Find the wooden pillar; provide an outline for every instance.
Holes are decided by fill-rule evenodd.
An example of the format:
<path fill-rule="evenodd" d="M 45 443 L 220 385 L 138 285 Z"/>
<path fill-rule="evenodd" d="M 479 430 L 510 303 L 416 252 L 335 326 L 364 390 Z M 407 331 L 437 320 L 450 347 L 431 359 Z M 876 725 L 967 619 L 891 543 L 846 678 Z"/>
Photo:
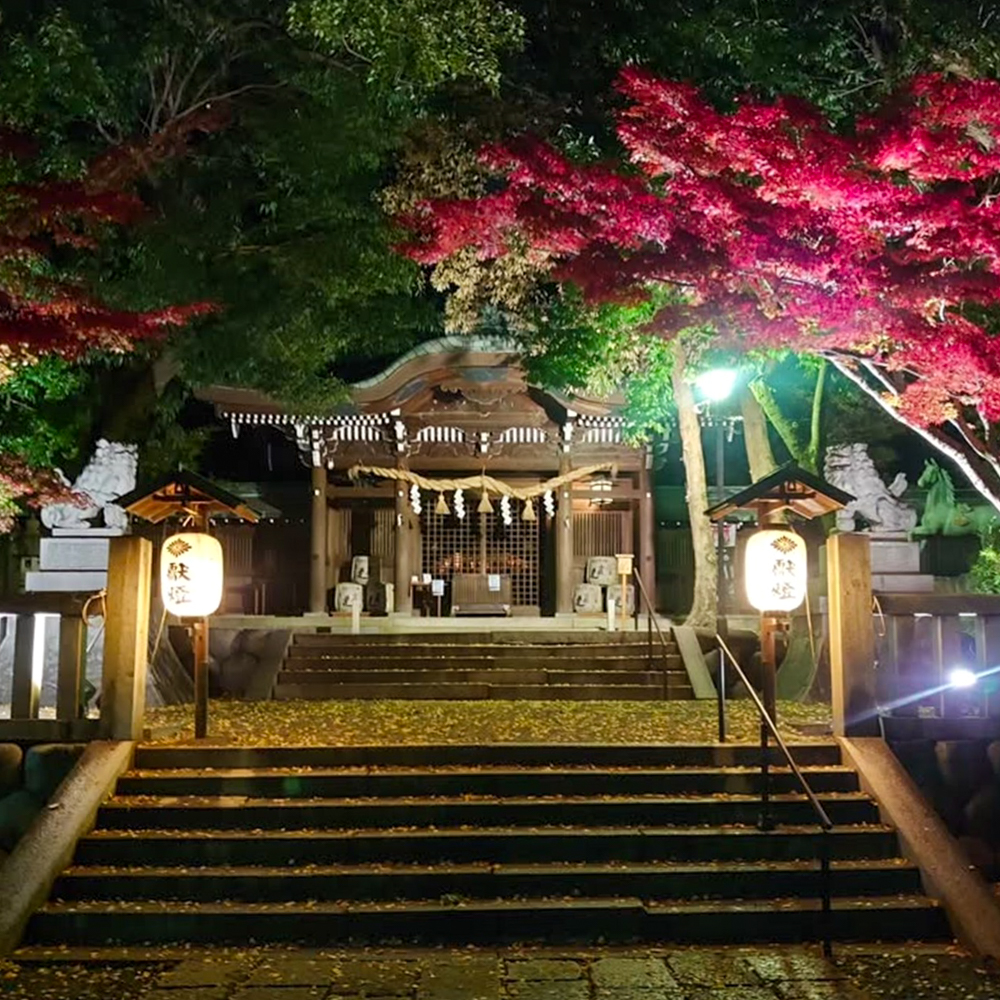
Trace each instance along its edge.
<path fill-rule="evenodd" d="M 326 598 L 328 586 L 327 573 L 327 476 L 324 466 L 313 466 L 311 481 L 312 494 L 311 501 L 310 570 L 309 613 L 322 613 L 326 611 Z"/>
<path fill-rule="evenodd" d="M 834 735 L 859 736 L 878 735 L 874 638 L 872 623 L 872 596 L 869 540 L 864 535 L 849 533 L 831 536 L 826 542 L 830 639 L 830 655 L 833 729 Z"/>
<path fill-rule="evenodd" d="M 142 736 L 145 702 L 152 561 L 152 546 L 149 540 L 137 537 L 112 538 L 110 545 L 105 624 L 105 637 L 101 703 L 101 728 L 104 738 L 115 740 L 138 740 Z"/>
<path fill-rule="evenodd" d="M 557 499 L 555 548 L 556 576 L 556 610 L 558 614 L 573 612 L 573 531 L 572 492 L 571 485 L 567 484 L 559 489 Z M 567 455 L 560 459 L 559 474 L 563 475 L 571 470 L 571 464 Z"/>
<path fill-rule="evenodd" d="M 404 481 L 397 481 L 395 491 L 395 511 L 396 515 L 394 561 L 394 611 L 406 614 L 412 613 L 412 601 L 411 578 L 414 573 L 414 539 L 419 536 L 419 519 L 412 511 L 409 499 L 409 491 Z M 399 458 L 397 468 L 404 469 L 408 468 L 406 458 Z"/>
<path fill-rule="evenodd" d="M 35 616 L 31 614 L 20 614 L 15 617 L 14 655 L 11 700 L 11 716 L 15 719 L 38 719 L 41 682 L 41 677 L 34 674 L 35 662 Z"/>
<path fill-rule="evenodd" d="M 191 634 L 194 669 L 194 692 L 195 700 L 194 733 L 196 740 L 207 736 L 208 719 L 209 629 L 207 617 L 194 620 L 191 626 Z"/>
<path fill-rule="evenodd" d="M 57 700 L 57 719 L 76 719 L 81 716 L 82 700 L 82 687 L 85 674 L 86 627 L 81 615 L 62 615 L 60 619 L 58 665 Z"/>
<path fill-rule="evenodd" d="M 650 473 L 644 464 L 640 471 L 638 484 L 639 492 L 639 518 L 638 571 L 654 612 L 657 602 L 655 556 L 656 548 L 654 505 Z M 637 596 L 637 605 L 642 611 L 641 602 Z"/>

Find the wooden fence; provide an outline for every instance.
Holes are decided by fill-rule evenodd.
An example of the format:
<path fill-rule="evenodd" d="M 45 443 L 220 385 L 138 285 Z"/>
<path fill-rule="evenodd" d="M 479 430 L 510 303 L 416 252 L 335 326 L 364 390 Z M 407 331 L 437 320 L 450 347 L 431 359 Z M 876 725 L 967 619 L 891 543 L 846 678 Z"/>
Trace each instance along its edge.
<path fill-rule="evenodd" d="M 1000 717 L 1000 652 L 1000 596 L 959 594 L 880 595 L 874 619 L 877 652 L 876 689 L 881 710 L 896 715 L 951 715 L 956 711 Z M 960 666 L 980 675 L 975 691 L 961 692 L 950 685 L 950 673 Z"/>
<path fill-rule="evenodd" d="M 0 742 L 82 740 L 101 738 L 119 740 L 140 739 L 142 732 L 148 651 L 152 548 L 148 539 L 133 537 L 111 539 L 108 585 L 105 600 L 94 602 L 91 610 L 104 612 L 105 636 L 99 719 L 85 718 L 83 702 L 86 627 L 82 615 L 88 595 L 34 594 L 0 601 L 0 614 L 6 614 L 14 629 L 14 651 L 10 719 L 0 719 Z M 39 718 L 43 659 L 35 644 L 42 629 L 35 626 L 39 615 L 59 616 L 59 644 L 55 719 Z"/>

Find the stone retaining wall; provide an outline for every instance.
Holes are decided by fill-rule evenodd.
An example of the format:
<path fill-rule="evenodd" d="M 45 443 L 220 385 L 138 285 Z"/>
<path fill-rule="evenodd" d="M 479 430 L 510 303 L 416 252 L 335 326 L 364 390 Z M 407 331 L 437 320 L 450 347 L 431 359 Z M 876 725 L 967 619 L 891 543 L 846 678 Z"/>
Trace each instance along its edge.
<path fill-rule="evenodd" d="M 891 741 L 890 745 L 899 760 L 966 851 L 971 862 L 989 879 L 1000 879 L 1000 740 L 918 740 Z"/>
<path fill-rule="evenodd" d="M 39 744 L 25 751 L 18 745 L 13 743 L 0 743 L 0 864 L 5 859 L 63 780 L 70 772 L 85 749 L 85 744 Z"/>

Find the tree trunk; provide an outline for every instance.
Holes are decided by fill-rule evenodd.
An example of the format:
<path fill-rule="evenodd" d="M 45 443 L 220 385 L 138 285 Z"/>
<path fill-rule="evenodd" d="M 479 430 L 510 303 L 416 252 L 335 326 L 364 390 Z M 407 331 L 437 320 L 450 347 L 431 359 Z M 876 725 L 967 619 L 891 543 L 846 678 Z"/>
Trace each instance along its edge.
<path fill-rule="evenodd" d="M 798 426 L 782 412 L 772 391 L 762 378 L 757 378 L 750 383 L 749 389 L 770 423 L 773 426 L 795 462 L 801 465 L 804 460 L 807 444 L 802 438 Z"/>
<path fill-rule="evenodd" d="M 685 624 L 690 626 L 715 628 L 717 609 L 717 562 L 714 538 L 710 522 L 704 513 L 708 505 L 706 475 L 699 420 L 690 383 L 685 380 L 686 352 L 679 336 L 673 343 L 674 358 L 672 382 L 685 469 L 686 495 L 693 544 L 695 573 L 693 603 Z"/>
<path fill-rule="evenodd" d="M 768 427 L 766 415 L 752 392 L 745 386 L 740 389 L 740 403 L 743 420 L 744 438 L 752 482 L 756 482 L 773 472 L 777 467 L 768 435 Z"/>

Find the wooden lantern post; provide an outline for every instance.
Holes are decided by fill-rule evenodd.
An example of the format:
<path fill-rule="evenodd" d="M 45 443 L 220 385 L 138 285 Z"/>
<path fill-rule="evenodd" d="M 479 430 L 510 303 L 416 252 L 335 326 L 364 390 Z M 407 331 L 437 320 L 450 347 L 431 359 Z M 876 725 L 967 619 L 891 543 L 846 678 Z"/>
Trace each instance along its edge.
<path fill-rule="evenodd" d="M 753 511 L 760 530 L 784 528 L 787 511 L 808 520 L 842 508 L 854 500 L 852 496 L 793 464 L 789 464 L 705 511 L 711 521 L 720 524 L 725 517 L 737 510 Z M 786 629 L 788 607 L 793 607 L 805 597 L 803 585 L 802 593 L 792 605 L 785 605 L 779 600 L 771 607 L 765 599 L 756 604 L 760 611 L 761 669 L 761 699 L 771 720 L 776 722 L 776 705 L 777 635 Z M 762 742 L 766 745 L 766 727 L 762 725 Z"/>
<path fill-rule="evenodd" d="M 183 518 L 194 532 L 207 534 L 211 517 L 226 514 L 254 523 L 259 520 L 259 515 L 239 498 L 195 473 L 183 470 L 162 479 L 150 488 L 132 491 L 117 501 L 127 512 L 155 524 L 174 518 Z M 195 737 L 199 739 L 207 736 L 208 706 L 209 615 L 199 613 L 179 618 L 188 627 L 191 638 L 194 666 L 194 719 Z"/>

